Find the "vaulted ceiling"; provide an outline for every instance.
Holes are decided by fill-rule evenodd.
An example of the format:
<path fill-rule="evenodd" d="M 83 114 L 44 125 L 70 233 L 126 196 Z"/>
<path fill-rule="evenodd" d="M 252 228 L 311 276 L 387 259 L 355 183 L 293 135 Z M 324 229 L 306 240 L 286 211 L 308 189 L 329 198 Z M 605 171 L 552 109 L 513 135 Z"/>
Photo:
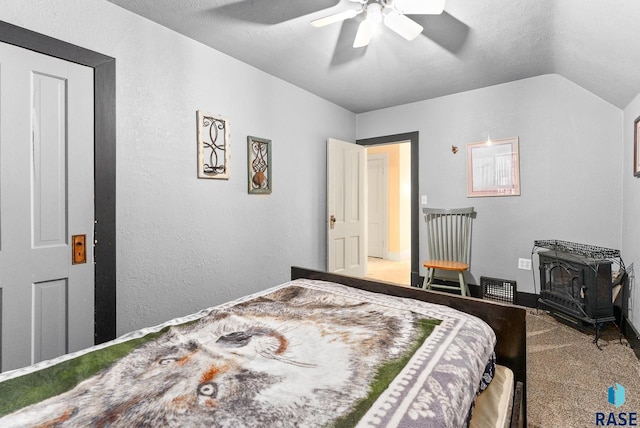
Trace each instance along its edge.
<path fill-rule="evenodd" d="M 444 13 L 440 15 L 415 15 L 409 16 L 424 27 L 422 35 L 410 42 L 387 29 L 378 33 L 367 47 L 354 49 L 352 45 L 362 15 L 350 20 L 320 28 L 309 25 L 312 20 L 358 6 L 350 0 L 108 0 L 118 5 L 357 113 L 408 103 L 549 73 L 560 74 L 617 107 L 624 108 L 640 91 L 640 0 L 447 0 Z"/>

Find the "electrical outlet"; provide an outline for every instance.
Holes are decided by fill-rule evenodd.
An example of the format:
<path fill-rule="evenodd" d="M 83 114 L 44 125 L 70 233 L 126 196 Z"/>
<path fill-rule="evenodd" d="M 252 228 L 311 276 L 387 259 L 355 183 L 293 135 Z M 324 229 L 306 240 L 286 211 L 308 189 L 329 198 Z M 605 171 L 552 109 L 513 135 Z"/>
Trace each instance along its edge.
<path fill-rule="evenodd" d="M 531 264 L 531 259 L 519 258 L 518 261 L 518 268 L 524 270 L 530 270 L 532 269 Z"/>

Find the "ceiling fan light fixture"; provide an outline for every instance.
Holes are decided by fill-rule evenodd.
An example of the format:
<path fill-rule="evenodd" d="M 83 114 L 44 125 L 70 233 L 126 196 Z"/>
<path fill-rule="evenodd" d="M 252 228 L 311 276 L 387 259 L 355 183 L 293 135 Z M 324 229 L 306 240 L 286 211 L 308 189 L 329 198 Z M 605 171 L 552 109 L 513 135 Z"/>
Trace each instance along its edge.
<path fill-rule="evenodd" d="M 373 24 L 379 24 L 382 20 L 382 7 L 378 2 L 369 4 L 366 8 L 366 20 Z"/>
<path fill-rule="evenodd" d="M 423 31 L 423 27 L 405 14 L 439 14 L 443 12 L 445 0 L 349 0 L 361 4 L 361 8 L 356 10 L 352 9 L 341 12 L 318 19 L 311 22 L 315 27 L 323 27 L 327 25 L 353 18 L 361 13 L 365 14 L 364 19 L 360 22 L 353 45 L 354 48 L 367 46 L 376 32 L 381 28 L 379 24 L 383 22 L 385 26 L 409 41 L 413 40 Z"/>

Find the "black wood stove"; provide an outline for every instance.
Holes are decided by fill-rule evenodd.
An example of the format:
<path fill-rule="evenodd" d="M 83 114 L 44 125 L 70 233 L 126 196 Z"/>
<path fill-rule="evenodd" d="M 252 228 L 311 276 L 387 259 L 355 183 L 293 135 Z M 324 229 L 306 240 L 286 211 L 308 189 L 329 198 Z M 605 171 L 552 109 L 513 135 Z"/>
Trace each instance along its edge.
<path fill-rule="evenodd" d="M 624 272 L 624 264 L 618 250 L 558 240 L 534 241 L 534 251 L 539 257 L 540 296 L 538 301 L 554 315 L 577 325 L 591 324 L 596 327 L 596 342 L 601 325 L 606 322 L 615 321 L 612 294 L 614 283 L 612 276 L 612 265 L 619 269 L 618 274 Z"/>

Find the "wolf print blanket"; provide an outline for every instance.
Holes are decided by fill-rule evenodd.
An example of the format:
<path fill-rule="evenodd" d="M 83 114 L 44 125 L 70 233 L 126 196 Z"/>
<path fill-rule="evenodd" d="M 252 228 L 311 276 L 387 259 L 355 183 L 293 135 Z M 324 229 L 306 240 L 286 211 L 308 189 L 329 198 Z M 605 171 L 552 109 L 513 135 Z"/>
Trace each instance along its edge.
<path fill-rule="evenodd" d="M 464 426 L 495 344 L 495 336 L 489 327 L 478 319 L 446 307 L 367 292 L 320 281 L 296 280 L 252 296 L 212 308 L 198 319 L 169 327 L 161 326 L 141 340 L 146 342 L 64 392 L 14 411 L 0 419 L 0 426 L 61 427 L 65 426 L 288 427 L 356 426 L 363 427 L 459 427 Z M 0 383 L 0 401 L 15 400 L 15 383 L 34 383 L 33 377 L 57 368 L 53 366 Z M 80 371 L 83 364 L 75 364 L 76 360 L 99 358 L 107 348 L 62 361 Z M 54 371 L 56 379 L 37 378 L 39 383 L 55 382 L 78 374 Z M 126 340 L 114 347 L 131 344 Z"/>

